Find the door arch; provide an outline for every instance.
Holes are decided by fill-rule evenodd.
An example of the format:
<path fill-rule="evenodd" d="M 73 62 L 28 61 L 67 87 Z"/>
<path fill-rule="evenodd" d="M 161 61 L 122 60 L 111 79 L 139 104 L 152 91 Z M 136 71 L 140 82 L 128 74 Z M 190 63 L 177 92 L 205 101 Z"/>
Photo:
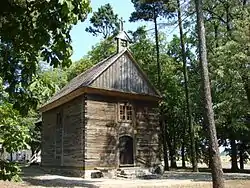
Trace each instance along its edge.
<path fill-rule="evenodd" d="M 133 138 L 130 136 L 124 135 L 126 136 L 121 136 L 119 139 L 119 157 L 120 165 L 129 166 L 127 165 L 131 166 L 134 165 L 134 151 L 133 142 Z"/>

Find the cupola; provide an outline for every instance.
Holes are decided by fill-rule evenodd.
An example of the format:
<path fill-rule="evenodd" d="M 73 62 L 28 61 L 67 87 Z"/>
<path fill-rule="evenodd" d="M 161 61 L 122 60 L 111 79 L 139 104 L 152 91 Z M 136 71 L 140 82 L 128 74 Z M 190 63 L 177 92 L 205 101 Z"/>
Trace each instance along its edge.
<path fill-rule="evenodd" d="M 119 32 L 118 34 L 115 38 L 117 42 L 117 53 L 118 53 L 129 47 L 129 43 L 131 43 L 132 42 L 128 35 L 124 30 L 123 25 L 124 22 L 121 18 L 120 20 Z"/>

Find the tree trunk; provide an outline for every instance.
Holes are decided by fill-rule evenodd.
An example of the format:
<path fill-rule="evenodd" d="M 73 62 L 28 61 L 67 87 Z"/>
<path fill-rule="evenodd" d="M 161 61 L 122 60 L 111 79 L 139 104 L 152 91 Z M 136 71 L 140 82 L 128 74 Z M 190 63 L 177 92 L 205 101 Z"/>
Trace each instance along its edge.
<path fill-rule="evenodd" d="M 174 154 L 171 158 L 170 165 L 172 169 L 177 169 L 176 157 Z"/>
<path fill-rule="evenodd" d="M 222 167 L 220 158 L 215 125 L 213 108 L 212 107 L 212 102 L 210 86 L 208 70 L 207 54 L 206 45 L 205 33 L 204 20 L 202 8 L 202 4 L 201 0 L 195 0 L 195 4 L 197 16 L 198 37 L 199 45 L 198 44 L 200 63 L 200 67 L 202 82 L 202 92 L 203 98 L 204 114 L 204 118 L 205 122 L 208 126 L 209 132 L 208 130 L 209 136 L 209 144 L 211 148 L 212 170 L 212 172 L 213 188 L 225 188 Z"/>
<path fill-rule="evenodd" d="M 182 168 L 186 168 L 185 157 L 185 144 L 184 143 L 185 141 L 184 140 L 182 141 L 181 152 L 182 166 Z"/>
<path fill-rule="evenodd" d="M 243 170 L 244 170 L 244 158 L 243 154 L 244 152 L 242 148 L 241 148 L 239 153 L 240 163 L 240 169 Z"/>
<path fill-rule="evenodd" d="M 168 160 L 169 162 L 168 155 L 167 145 L 166 138 L 166 126 L 165 121 L 163 117 L 163 115 L 160 122 L 161 131 L 162 141 L 163 151 L 164 167 L 164 171 L 169 171 L 169 165 Z"/>
<path fill-rule="evenodd" d="M 234 139 L 232 139 L 231 141 L 230 139 L 231 151 L 231 168 L 232 172 L 236 172 L 238 171 L 237 156 L 237 147 L 236 143 Z"/>
<path fill-rule="evenodd" d="M 190 139 L 191 153 L 191 160 L 193 171 L 196 172 L 198 171 L 197 159 L 195 147 L 195 137 L 194 128 L 192 122 L 192 116 L 189 101 L 189 97 L 188 78 L 187 68 L 186 53 L 184 41 L 183 30 L 182 26 L 181 11 L 180 2 L 181 1 L 177 0 L 178 10 L 178 21 L 180 36 L 181 45 L 182 55 L 183 67 L 184 81 L 185 89 L 186 107 L 186 114 L 188 121 L 185 121 L 188 123 Z"/>
<path fill-rule="evenodd" d="M 244 75 L 242 75 L 242 79 L 244 86 L 244 87 L 246 94 L 249 106 L 250 104 L 250 79 L 248 75 L 246 74 Z"/>
<path fill-rule="evenodd" d="M 166 141 L 169 153 L 169 158 L 171 164 L 171 162 L 173 153 L 172 148 L 172 140 L 170 136 L 167 132 L 167 130 L 165 136 L 166 134 Z"/>
<path fill-rule="evenodd" d="M 209 159 L 208 158 L 209 162 L 209 165 L 208 166 L 210 170 L 212 167 L 212 161 L 211 152 L 211 148 L 209 146 L 209 157 L 208 155 Z"/>
<path fill-rule="evenodd" d="M 176 157 L 175 153 L 175 149 L 172 145 L 172 147 L 169 147 L 170 161 L 170 167 L 173 168 L 177 168 Z"/>
<path fill-rule="evenodd" d="M 218 48 L 219 47 L 218 40 L 218 24 L 216 23 L 214 23 L 214 33 L 215 43 L 215 47 Z"/>
<path fill-rule="evenodd" d="M 158 31 L 157 20 L 157 16 L 155 10 L 154 11 L 154 23 L 155 35 L 156 51 L 156 57 L 157 65 L 158 81 L 158 88 L 161 92 L 161 70 L 160 61 L 159 46 Z"/>
<path fill-rule="evenodd" d="M 183 131 L 182 137 L 181 148 L 181 154 L 182 164 L 182 168 L 186 168 L 185 157 L 185 149 L 186 143 L 185 145 L 186 139 L 186 131 L 187 121 L 184 122 Z"/>

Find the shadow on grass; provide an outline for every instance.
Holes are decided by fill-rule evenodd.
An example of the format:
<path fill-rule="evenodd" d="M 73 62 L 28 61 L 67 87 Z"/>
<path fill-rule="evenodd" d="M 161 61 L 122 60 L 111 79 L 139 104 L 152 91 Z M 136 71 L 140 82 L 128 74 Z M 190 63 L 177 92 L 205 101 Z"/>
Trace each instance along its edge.
<path fill-rule="evenodd" d="M 192 170 L 191 168 L 187 168 L 183 169 L 178 168 L 178 169 L 172 171 L 168 171 L 163 175 L 162 179 L 184 180 L 199 181 L 211 181 L 212 179 L 211 174 L 211 170 L 207 168 L 199 168 L 199 172 L 192 172 Z M 223 169 L 224 175 L 225 180 L 250 180 L 250 170 L 240 170 L 237 172 L 232 173 L 231 169 Z"/>
<path fill-rule="evenodd" d="M 236 171 L 232 171 L 232 169 L 228 169 L 224 168 L 223 171 L 225 173 L 239 173 L 250 174 L 250 169 L 245 169 L 243 170 L 239 169 Z M 207 168 L 199 168 L 199 171 L 202 172 L 210 172 L 211 174 L 211 169 Z"/>
<path fill-rule="evenodd" d="M 205 182 L 212 181 L 211 172 L 211 170 L 207 168 L 203 168 L 199 169 L 199 172 L 192 172 L 192 170 L 191 168 L 187 168 L 183 169 L 177 168 L 179 169 L 171 169 L 171 171 L 166 171 L 163 176 L 153 176 L 151 175 L 147 176 L 143 176 L 139 179 L 155 180 L 153 179 L 170 180 L 188 180 L 196 182 Z M 230 173 L 232 172 L 228 169 L 223 169 L 224 173 L 224 179 L 227 180 L 250 180 L 250 174 L 249 170 L 241 171 L 241 173 L 237 172 L 238 173 Z M 248 173 L 243 173 L 243 172 L 247 172 Z"/>
<path fill-rule="evenodd" d="M 22 172 L 21 176 L 23 181 L 28 184 L 34 186 L 53 187 L 76 187 L 76 186 L 80 187 L 93 188 L 98 187 L 92 184 L 95 183 L 99 182 L 98 179 L 90 181 L 88 180 L 83 179 L 79 177 L 74 177 L 74 178 L 67 176 L 63 175 L 62 173 L 58 173 L 54 172 L 53 173 L 49 173 L 41 168 L 40 166 L 31 166 L 27 167 L 22 167 Z M 64 176 L 64 178 L 58 177 L 55 175 Z M 54 175 L 52 177 L 48 176 L 50 175 Z"/>

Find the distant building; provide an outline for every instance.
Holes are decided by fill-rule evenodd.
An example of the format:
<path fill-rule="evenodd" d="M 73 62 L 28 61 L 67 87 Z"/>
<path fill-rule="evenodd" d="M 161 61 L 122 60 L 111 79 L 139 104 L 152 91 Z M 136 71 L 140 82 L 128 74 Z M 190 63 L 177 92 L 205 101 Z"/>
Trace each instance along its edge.
<path fill-rule="evenodd" d="M 31 150 L 23 150 L 19 151 L 11 153 L 6 153 L 6 159 L 10 161 L 23 162 L 29 161 L 32 156 Z"/>

